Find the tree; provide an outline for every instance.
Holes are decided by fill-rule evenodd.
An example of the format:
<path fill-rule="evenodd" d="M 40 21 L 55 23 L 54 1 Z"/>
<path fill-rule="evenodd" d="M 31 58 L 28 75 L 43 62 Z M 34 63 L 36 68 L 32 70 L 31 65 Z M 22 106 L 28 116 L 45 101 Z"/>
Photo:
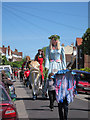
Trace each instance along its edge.
<path fill-rule="evenodd" d="M 2 56 L 0 52 L 0 66 L 2 63 Z"/>
<path fill-rule="evenodd" d="M 90 28 L 88 28 L 84 34 L 82 38 L 83 40 L 81 47 L 83 48 L 83 53 L 87 55 L 90 55 Z"/>
<path fill-rule="evenodd" d="M 1 64 L 4 65 L 8 64 L 8 62 L 6 58 L 6 56 L 2 56 L 2 59 Z"/>
<path fill-rule="evenodd" d="M 18 68 L 22 67 L 23 62 L 25 61 L 25 57 L 21 60 L 23 61 L 17 61 L 13 62 L 7 61 L 7 60 L 6 56 L 2 56 L 1 59 L 1 63 L 0 64 L 3 65 L 11 65 L 13 67 L 18 67 Z"/>

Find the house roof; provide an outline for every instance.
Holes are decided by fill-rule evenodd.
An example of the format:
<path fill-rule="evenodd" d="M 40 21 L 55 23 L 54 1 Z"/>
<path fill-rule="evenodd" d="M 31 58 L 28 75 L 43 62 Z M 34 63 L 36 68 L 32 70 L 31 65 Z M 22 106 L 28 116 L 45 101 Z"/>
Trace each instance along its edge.
<path fill-rule="evenodd" d="M 22 56 L 22 52 L 15 51 L 13 52 L 12 50 L 12 54 L 19 56 Z"/>
<path fill-rule="evenodd" d="M 1 50 L 2 48 L 2 53 L 6 54 L 7 47 L 2 47 Z"/>
<path fill-rule="evenodd" d="M 18 56 L 22 56 L 23 53 L 22 52 L 18 52 L 18 50 L 16 48 L 15 51 L 13 51 L 11 50 L 9 45 L 8 48 L 3 45 L 4 46 L 0 47 L 1 52 L 5 54 L 6 54 L 6 50 L 8 50 L 8 56 L 10 52 L 10 49 L 11 51 L 11 56 L 13 54 Z"/>
<path fill-rule="evenodd" d="M 76 46 L 80 46 L 82 43 L 83 39 L 81 38 L 76 38 Z"/>

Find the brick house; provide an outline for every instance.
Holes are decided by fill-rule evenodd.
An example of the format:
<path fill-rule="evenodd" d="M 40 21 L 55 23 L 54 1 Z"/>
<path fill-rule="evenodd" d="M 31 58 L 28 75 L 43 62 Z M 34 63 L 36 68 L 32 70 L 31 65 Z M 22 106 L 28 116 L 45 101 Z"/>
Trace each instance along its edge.
<path fill-rule="evenodd" d="M 3 45 L 4 46 L 0 47 L 1 51 L 1 55 L 4 56 L 6 56 L 7 60 L 8 60 L 12 62 L 17 61 L 21 61 L 22 59 L 22 52 L 18 52 L 18 50 L 16 48 L 15 51 L 12 51 L 10 48 L 10 46 L 6 47 Z"/>
<path fill-rule="evenodd" d="M 67 68 L 71 68 L 69 69 L 73 68 L 76 68 L 75 64 L 76 58 L 76 48 L 73 43 L 69 46 L 70 45 L 68 45 L 64 47 L 65 51 L 66 63 Z M 64 44 L 61 45 L 64 46 Z"/>
<path fill-rule="evenodd" d="M 1 54 L 2 56 L 6 56 L 7 49 L 8 48 L 3 45 L 4 46 L 0 47 Z"/>
<path fill-rule="evenodd" d="M 82 49 L 80 45 L 82 44 L 83 40 L 82 38 L 76 38 L 76 49 L 77 53 L 76 58 L 76 68 L 78 69 L 88 67 L 90 68 L 90 56 L 85 54 L 83 54 Z"/>
<path fill-rule="evenodd" d="M 76 55 L 76 48 L 73 43 L 69 46 L 70 45 L 68 45 L 64 47 L 65 51 L 66 63 L 67 68 L 71 68 L 69 69 L 74 68 L 75 68 L 75 64 L 74 66 Z M 62 46 L 64 46 L 63 44 Z"/>

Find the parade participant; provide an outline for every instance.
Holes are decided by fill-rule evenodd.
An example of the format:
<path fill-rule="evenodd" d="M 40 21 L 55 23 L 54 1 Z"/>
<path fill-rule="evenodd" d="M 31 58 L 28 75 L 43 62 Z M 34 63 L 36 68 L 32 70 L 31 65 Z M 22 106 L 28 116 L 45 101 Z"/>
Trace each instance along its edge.
<path fill-rule="evenodd" d="M 56 35 L 52 35 L 49 37 L 50 41 L 50 45 L 46 48 L 46 52 L 45 65 L 45 77 L 47 80 L 47 75 L 49 75 L 49 73 L 54 73 L 54 74 L 59 70 L 66 69 L 66 65 L 65 54 L 64 47 L 60 46 L 60 42 L 59 38 L 60 40 L 60 36 Z M 62 61 L 61 59 L 62 56 Z"/>
<path fill-rule="evenodd" d="M 28 67 L 29 69 L 29 65 L 30 57 L 28 56 L 26 56 L 26 60 L 23 64 L 22 66 L 22 70 L 24 70 L 24 66 L 26 69 Z"/>
<path fill-rule="evenodd" d="M 42 49 L 39 49 L 38 52 L 35 57 L 35 61 L 38 61 L 40 65 L 39 69 L 40 68 L 42 78 L 41 79 L 41 84 L 42 86 L 42 81 L 44 81 L 43 68 L 43 66 L 44 54 Z"/>
<path fill-rule="evenodd" d="M 55 87 L 55 82 L 53 78 L 51 76 L 55 75 L 52 73 L 50 73 L 48 77 L 48 79 L 46 85 L 46 91 L 48 89 L 49 98 L 50 102 L 50 106 L 49 106 L 51 110 L 52 112 L 54 107 L 54 102 L 56 98 Z"/>
<path fill-rule="evenodd" d="M 24 73 L 26 85 L 27 88 L 29 85 L 29 79 L 30 71 L 28 67 Z"/>
<path fill-rule="evenodd" d="M 23 75 L 24 77 L 23 73 L 23 72 L 24 71 L 20 70 L 20 82 L 24 81 L 23 80 Z"/>
<path fill-rule="evenodd" d="M 66 65 L 65 54 L 64 48 L 61 46 L 60 45 L 60 39 L 59 41 L 60 37 L 61 36 L 55 35 L 53 35 L 49 37 L 50 41 L 50 43 L 49 47 L 46 48 L 46 52 L 45 65 L 45 69 L 50 71 L 48 71 L 48 75 L 50 73 L 54 73 L 54 74 L 59 70 L 66 69 Z M 62 57 L 62 62 L 60 58 L 60 57 Z"/>
<path fill-rule="evenodd" d="M 61 70 L 57 72 L 54 76 L 56 83 L 55 81 L 56 85 L 55 84 L 56 88 L 56 100 L 58 103 L 58 108 L 60 120 L 67 120 L 68 112 L 68 105 L 72 102 L 73 102 L 74 95 L 74 91 L 77 91 L 75 90 L 76 88 L 76 81 L 74 80 L 74 76 L 72 76 L 76 73 L 73 73 L 69 70 Z"/>

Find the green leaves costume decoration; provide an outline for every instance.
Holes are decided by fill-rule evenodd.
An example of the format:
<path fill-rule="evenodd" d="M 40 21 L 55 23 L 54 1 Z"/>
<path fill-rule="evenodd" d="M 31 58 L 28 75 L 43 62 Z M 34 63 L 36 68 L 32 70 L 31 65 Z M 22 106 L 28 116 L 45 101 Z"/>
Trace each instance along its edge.
<path fill-rule="evenodd" d="M 60 38 L 60 36 L 56 35 L 52 35 L 49 37 L 47 38 L 50 39 L 54 38 L 55 40 L 59 40 Z"/>

